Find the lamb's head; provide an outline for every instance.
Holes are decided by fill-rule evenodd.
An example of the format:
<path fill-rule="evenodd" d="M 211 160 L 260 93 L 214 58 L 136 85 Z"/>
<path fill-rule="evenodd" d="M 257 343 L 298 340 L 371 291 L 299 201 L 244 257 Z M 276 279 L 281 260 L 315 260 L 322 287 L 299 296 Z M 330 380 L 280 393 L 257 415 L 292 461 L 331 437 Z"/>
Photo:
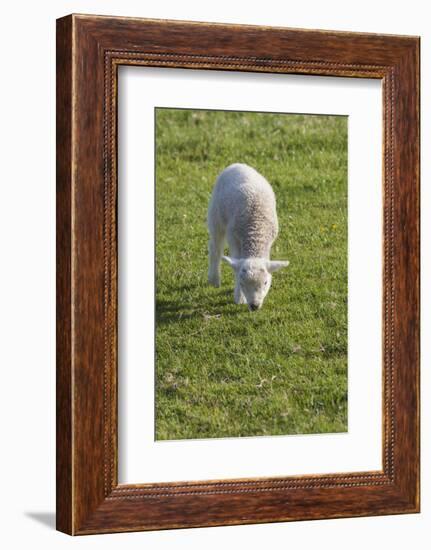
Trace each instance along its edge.
<path fill-rule="evenodd" d="M 236 303 L 246 303 L 251 311 L 260 309 L 267 294 L 270 288 L 272 279 L 272 273 L 290 264 L 288 261 L 273 261 L 262 258 L 255 258 L 237 259 L 223 256 L 223 260 L 233 268 L 235 275 L 236 282 L 234 295 Z"/>

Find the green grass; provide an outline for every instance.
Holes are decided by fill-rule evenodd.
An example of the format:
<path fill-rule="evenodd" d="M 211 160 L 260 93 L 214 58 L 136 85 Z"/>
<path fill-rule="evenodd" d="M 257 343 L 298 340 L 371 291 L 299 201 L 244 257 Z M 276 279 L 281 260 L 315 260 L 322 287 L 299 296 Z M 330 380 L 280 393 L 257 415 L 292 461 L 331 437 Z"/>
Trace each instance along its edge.
<path fill-rule="evenodd" d="M 347 117 L 334 116 L 286 115 L 252 113 L 157 109 L 156 122 L 156 439 L 173 439 L 342 432 L 347 430 Z M 222 286 L 218 290 L 207 285 L 207 244 L 206 213 L 214 181 L 221 170 L 233 162 L 244 162 L 254 167 L 268 179 L 276 193 L 280 232 L 272 250 L 272 259 L 289 259 L 289 268 L 274 274 L 272 287 L 261 310 L 255 313 L 233 303 L 233 273 L 225 263 L 222 267 Z"/>

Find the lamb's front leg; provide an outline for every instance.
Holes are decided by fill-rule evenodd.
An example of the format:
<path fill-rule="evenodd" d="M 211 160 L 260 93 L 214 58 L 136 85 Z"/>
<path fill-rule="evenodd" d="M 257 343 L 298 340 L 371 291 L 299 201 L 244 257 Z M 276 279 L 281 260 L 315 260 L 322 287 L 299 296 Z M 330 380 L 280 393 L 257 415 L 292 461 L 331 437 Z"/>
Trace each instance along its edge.
<path fill-rule="evenodd" d="M 224 236 L 217 234 L 211 234 L 209 245 L 209 261 L 208 282 L 215 287 L 219 287 L 221 282 L 221 273 L 220 269 L 221 257 L 223 253 L 224 245 Z"/>
<path fill-rule="evenodd" d="M 234 292 L 234 300 L 236 304 L 245 304 L 246 302 L 245 296 L 244 295 L 241 289 L 240 285 L 238 281 L 236 281 Z"/>
<path fill-rule="evenodd" d="M 240 253 L 240 246 L 238 240 L 234 239 L 232 235 L 229 235 L 228 242 L 229 240 L 229 251 L 232 257 L 236 259 L 240 258 L 241 254 Z M 235 274 L 235 283 L 234 296 L 234 300 L 236 304 L 245 304 L 246 300 L 240 286 L 237 274 Z"/>

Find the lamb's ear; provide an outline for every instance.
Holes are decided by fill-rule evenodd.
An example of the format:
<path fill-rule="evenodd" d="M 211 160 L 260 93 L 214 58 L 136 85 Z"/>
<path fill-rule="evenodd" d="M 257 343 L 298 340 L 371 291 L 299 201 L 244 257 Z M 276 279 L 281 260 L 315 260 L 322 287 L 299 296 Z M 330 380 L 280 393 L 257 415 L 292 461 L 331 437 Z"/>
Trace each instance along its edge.
<path fill-rule="evenodd" d="M 226 262 L 229 265 L 235 270 L 236 270 L 239 268 L 240 264 L 240 260 L 233 258 L 228 257 L 230 256 L 222 256 L 222 260 Z"/>
<path fill-rule="evenodd" d="M 289 261 L 271 261 L 267 262 L 267 269 L 269 273 L 271 273 L 280 270 L 280 269 L 288 266 L 289 265 Z"/>

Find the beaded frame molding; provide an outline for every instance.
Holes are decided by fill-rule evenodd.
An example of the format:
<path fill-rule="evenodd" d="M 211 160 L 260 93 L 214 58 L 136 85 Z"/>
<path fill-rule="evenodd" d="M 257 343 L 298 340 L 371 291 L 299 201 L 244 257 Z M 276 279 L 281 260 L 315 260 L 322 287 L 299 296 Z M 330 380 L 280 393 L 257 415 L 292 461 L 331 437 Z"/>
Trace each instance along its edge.
<path fill-rule="evenodd" d="M 57 20 L 57 529 L 69 534 L 81 534 L 405 513 L 419 512 L 419 37 L 414 37 L 233 25 L 78 15 L 71 15 Z M 382 79 L 383 89 L 383 251 L 382 280 L 383 414 L 382 471 L 266 478 L 127 485 L 118 483 L 117 384 L 117 66 L 124 65 L 315 75 Z"/>

